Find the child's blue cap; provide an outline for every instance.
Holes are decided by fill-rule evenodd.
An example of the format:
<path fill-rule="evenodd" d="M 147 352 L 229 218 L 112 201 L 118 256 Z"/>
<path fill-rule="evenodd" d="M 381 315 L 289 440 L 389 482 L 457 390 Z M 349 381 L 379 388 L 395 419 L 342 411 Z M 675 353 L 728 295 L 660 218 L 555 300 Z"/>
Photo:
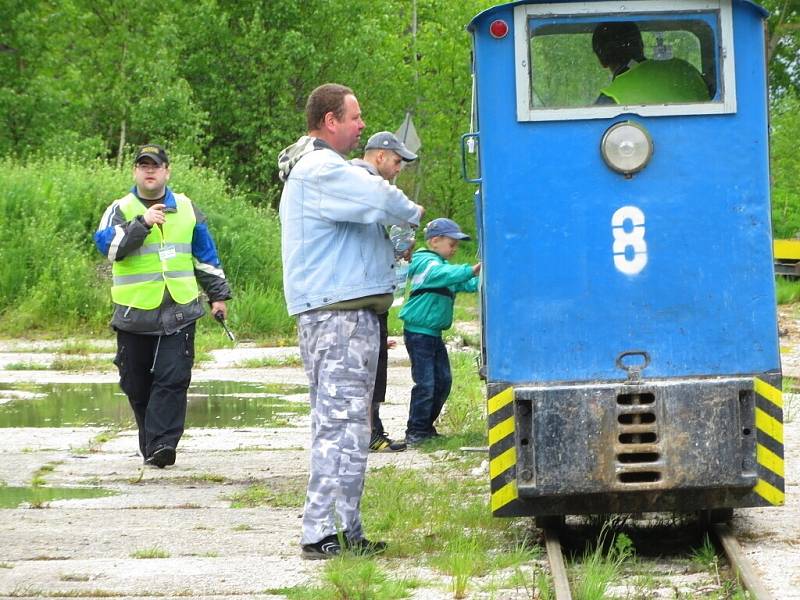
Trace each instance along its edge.
<path fill-rule="evenodd" d="M 462 232 L 458 224 L 453 220 L 446 218 L 437 218 L 428 223 L 425 229 L 425 239 L 428 240 L 434 237 L 443 236 L 458 240 L 465 240 L 469 241 L 470 237 Z"/>

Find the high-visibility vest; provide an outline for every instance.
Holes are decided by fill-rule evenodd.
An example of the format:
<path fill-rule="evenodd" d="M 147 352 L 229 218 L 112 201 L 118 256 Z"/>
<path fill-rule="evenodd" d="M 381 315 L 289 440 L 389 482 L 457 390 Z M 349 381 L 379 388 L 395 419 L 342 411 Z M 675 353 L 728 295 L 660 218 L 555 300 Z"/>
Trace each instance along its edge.
<path fill-rule="evenodd" d="M 112 269 L 113 281 L 111 292 L 114 303 L 146 310 L 155 309 L 162 303 L 165 287 L 176 302 L 182 305 L 198 298 L 198 288 L 194 273 L 191 245 L 196 219 L 190 200 L 182 194 L 174 194 L 178 212 L 166 213 L 166 220 L 162 227 L 153 226 L 140 248 L 126 255 L 122 260 L 114 261 Z M 127 221 L 145 213 L 146 207 L 132 192 L 122 199 L 119 206 Z"/>
<path fill-rule="evenodd" d="M 635 65 L 627 71 L 617 76 L 611 84 L 601 90 L 604 95 L 613 99 L 617 104 L 625 105 L 705 102 L 709 100 L 709 92 L 702 75 L 689 63 L 681 59 L 670 59 L 668 60 L 647 60 Z"/>

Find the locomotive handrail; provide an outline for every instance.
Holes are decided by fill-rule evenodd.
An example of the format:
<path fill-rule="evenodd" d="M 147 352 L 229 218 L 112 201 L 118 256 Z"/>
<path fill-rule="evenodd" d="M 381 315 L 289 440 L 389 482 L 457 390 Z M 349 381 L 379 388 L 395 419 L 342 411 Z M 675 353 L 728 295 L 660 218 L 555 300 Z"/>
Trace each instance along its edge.
<path fill-rule="evenodd" d="M 479 140 L 479 132 L 462 134 L 461 139 L 461 157 L 462 177 L 465 182 L 479 184 L 483 181 L 479 174 L 479 176 L 475 178 L 471 178 L 467 176 L 467 172 L 466 159 L 468 140 Z"/>

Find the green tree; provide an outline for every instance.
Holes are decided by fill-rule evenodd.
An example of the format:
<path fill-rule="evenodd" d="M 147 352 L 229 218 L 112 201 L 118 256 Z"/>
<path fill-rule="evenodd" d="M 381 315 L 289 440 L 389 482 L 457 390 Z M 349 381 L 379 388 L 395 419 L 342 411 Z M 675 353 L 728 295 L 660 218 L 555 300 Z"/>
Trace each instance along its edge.
<path fill-rule="evenodd" d="M 793 91 L 784 95 L 776 102 L 771 114 L 771 166 L 772 176 L 773 229 L 777 238 L 789 238 L 797 236 L 800 231 L 800 162 L 800 156 L 797 151 L 797 140 L 800 135 L 800 96 Z"/>
<path fill-rule="evenodd" d="M 11 144 L 19 155 L 30 151 L 96 153 L 121 161 L 128 145 L 157 140 L 192 154 L 199 152 L 207 116 L 193 101 L 191 88 L 178 74 L 183 39 L 175 23 L 174 10 L 177 1 L 160 3 L 159 10 L 148 12 L 145 19 L 138 5 L 112 0 L 65 0 L 61 2 L 19 3 L 4 34 L 12 40 L 13 52 L 4 53 L 0 69 L 5 76 L 0 94 L 4 109 L 0 114 L 1 122 L 14 133 L 3 142 L 7 149 Z"/>
<path fill-rule="evenodd" d="M 800 92 L 800 7 L 797 0 L 763 0 L 763 5 L 771 12 L 768 24 L 767 58 L 769 66 L 769 72 L 770 86 L 773 97 L 779 97 L 790 91 Z"/>

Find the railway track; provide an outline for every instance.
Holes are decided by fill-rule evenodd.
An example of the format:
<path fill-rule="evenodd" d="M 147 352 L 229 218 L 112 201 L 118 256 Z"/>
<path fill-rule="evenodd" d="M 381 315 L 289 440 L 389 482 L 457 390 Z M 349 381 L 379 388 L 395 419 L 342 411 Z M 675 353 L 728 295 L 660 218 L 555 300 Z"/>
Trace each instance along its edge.
<path fill-rule="evenodd" d="M 753 600 L 778 600 L 773 594 L 768 591 L 745 555 L 727 523 L 711 523 L 709 527 L 709 532 L 715 535 L 731 566 L 731 570 L 736 573 L 741 584 L 750 594 Z M 537 520 L 543 532 L 554 591 L 556 600 L 572 600 L 573 596 L 569 583 L 568 575 L 563 555 L 559 534 L 563 521 L 558 518 L 549 518 L 542 520 Z"/>

